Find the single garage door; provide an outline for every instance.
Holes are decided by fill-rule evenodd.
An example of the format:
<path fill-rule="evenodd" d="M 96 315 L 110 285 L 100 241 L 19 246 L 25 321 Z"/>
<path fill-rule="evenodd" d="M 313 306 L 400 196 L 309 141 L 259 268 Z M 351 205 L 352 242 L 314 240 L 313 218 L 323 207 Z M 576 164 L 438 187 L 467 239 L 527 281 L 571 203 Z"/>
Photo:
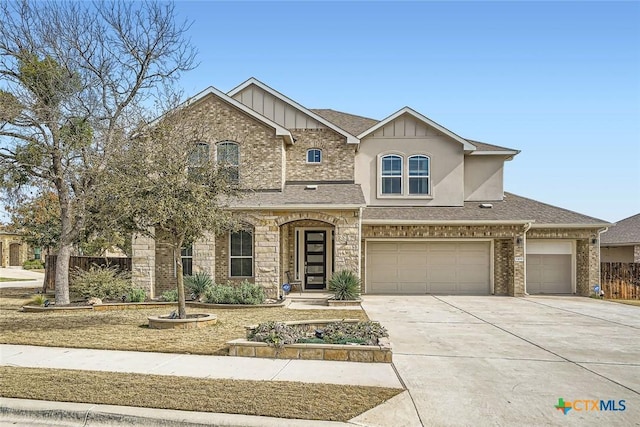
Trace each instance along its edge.
<path fill-rule="evenodd" d="M 528 294 L 567 294 L 571 293 L 571 264 L 572 256 L 569 254 L 527 254 L 526 286 Z"/>
<path fill-rule="evenodd" d="M 366 257 L 366 293 L 403 294 L 458 294 L 485 295 L 490 293 L 490 242 L 368 242 Z"/>

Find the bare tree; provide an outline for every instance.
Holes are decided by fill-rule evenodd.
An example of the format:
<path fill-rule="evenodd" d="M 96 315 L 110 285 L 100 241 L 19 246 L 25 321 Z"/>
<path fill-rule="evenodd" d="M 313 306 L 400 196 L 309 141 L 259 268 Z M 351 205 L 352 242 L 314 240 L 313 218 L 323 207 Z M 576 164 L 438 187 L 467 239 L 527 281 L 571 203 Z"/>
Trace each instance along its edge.
<path fill-rule="evenodd" d="M 208 233 L 216 234 L 240 228 L 241 224 L 228 208 L 229 202 L 242 196 L 237 176 L 232 167 L 219 158 L 215 161 L 207 142 L 215 133 L 215 120 L 205 120 L 197 115 L 191 115 L 188 109 L 176 109 L 153 125 L 146 127 L 134 138 L 127 140 L 113 157 L 102 181 L 105 188 L 96 194 L 107 198 L 96 203 L 114 220 L 129 219 L 138 232 L 156 238 L 156 244 L 168 245 L 172 250 L 176 272 L 179 308 L 179 318 L 186 318 L 185 297 L 181 251 L 183 247 L 204 237 Z"/>
<path fill-rule="evenodd" d="M 26 187 L 46 184 L 54 187 L 59 205 L 61 228 L 55 279 L 56 304 L 69 303 L 68 263 L 73 244 L 85 226 L 88 214 L 87 204 L 96 189 L 109 158 L 134 127 L 158 115 L 158 105 L 173 96 L 170 89 L 182 72 L 193 68 L 195 52 L 186 36 L 189 26 L 187 22 L 177 23 L 173 5 L 154 1 L 128 2 L 124 0 L 84 2 L 22 0 L 18 2 L 0 2 L 0 51 L 0 168 L 3 188 L 8 192 L 18 192 Z"/>

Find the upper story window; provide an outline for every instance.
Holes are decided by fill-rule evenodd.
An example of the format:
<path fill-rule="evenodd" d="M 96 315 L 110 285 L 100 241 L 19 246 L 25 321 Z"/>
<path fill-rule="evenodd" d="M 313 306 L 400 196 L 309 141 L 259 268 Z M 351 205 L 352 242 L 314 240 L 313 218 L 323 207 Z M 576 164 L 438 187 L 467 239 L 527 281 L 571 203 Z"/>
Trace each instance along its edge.
<path fill-rule="evenodd" d="M 322 151 L 319 149 L 314 149 L 316 148 L 307 150 L 307 163 L 321 163 L 322 161 Z"/>
<path fill-rule="evenodd" d="M 230 182 L 234 183 L 238 183 L 239 179 L 239 148 L 238 144 L 230 141 L 224 141 L 217 144 L 217 162 L 224 170 L 227 175 Z"/>
<path fill-rule="evenodd" d="M 402 184 L 403 157 L 396 155 L 388 155 L 381 158 L 382 194 L 402 194 L 403 182 Z"/>
<path fill-rule="evenodd" d="M 385 197 L 423 196 L 429 197 L 431 192 L 430 173 L 430 157 L 423 154 L 419 154 L 407 156 L 401 153 L 396 154 L 387 154 L 379 157 L 378 195 Z"/>
<path fill-rule="evenodd" d="M 209 160 L 209 144 L 200 142 L 195 144 L 195 145 L 189 153 L 189 157 L 188 162 L 190 167 L 201 167 L 205 165 Z"/>
<path fill-rule="evenodd" d="M 409 195 L 415 194 L 424 195 L 429 194 L 429 157 L 421 155 L 410 156 L 408 163 Z"/>

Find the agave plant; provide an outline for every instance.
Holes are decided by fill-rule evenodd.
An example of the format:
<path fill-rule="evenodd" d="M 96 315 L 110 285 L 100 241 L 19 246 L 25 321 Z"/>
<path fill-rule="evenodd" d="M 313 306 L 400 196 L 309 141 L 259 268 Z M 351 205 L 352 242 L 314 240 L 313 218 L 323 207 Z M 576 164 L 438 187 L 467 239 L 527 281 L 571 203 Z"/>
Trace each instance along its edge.
<path fill-rule="evenodd" d="M 212 287 L 213 282 L 209 273 L 202 271 L 194 273 L 194 275 L 186 276 L 184 279 L 184 283 L 191 295 L 194 300 L 200 300 L 208 289 Z"/>
<path fill-rule="evenodd" d="M 329 291 L 333 292 L 335 300 L 357 300 L 360 295 L 360 280 L 352 271 L 346 270 L 342 270 L 333 274 L 333 275 L 329 282 Z"/>

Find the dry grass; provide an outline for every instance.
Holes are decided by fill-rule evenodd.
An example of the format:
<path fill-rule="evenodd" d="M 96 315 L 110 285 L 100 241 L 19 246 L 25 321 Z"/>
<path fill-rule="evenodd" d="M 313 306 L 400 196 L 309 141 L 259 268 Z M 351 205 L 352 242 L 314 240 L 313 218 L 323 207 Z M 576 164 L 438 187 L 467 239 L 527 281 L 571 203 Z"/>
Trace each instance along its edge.
<path fill-rule="evenodd" d="M 256 415 L 263 416 L 320 420 L 346 421 L 384 402 L 403 390 L 390 388 L 301 383 L 297 382 L 272 382 L 190 378 L 152 375 L 30 368 L 0 367 L 1 388 L 0 395 L 4 397 L 145 407 L 208 412 Z"/>
<path fill-rule="evenodd" d="M 21 278 L 23 279 L 17 278 L 8 278 L 0 277 L 0 282 L 13 282 L 26 281 L 30 281 L 33 279 L 27 279 Z"/>
<path fill-rule="evenodd" d="M 354 318 L 367 320 L 366 315 L 362 310 L 294 310 L 283 308 L 214 309 L 209 310 L 218 316 L 218 323 L 210 327 L 190 330 L 157 330 L 148 328 L 147 316 L 168 314 L 170 310 L 166 308 L 143 309 L 137 310 L 28 313 L 18 311 L 33 295 L 33 290 L 25 289 L 0 289 L 0 343 L 101 349 L 144 351 L 214 355 L 227 355 L 226 341 L 246 336 L 244 326 L 267 321 L 278 321 L 341 318 Z M 204 309 L 188 308 L 187 313 L 201 313 Z"/>
<path fill-rule="evenodd" d="M 624 304 L 636 306 L 640 306 L 640 300 L 624 300 L 612 299 L 608 299 L 608 301 Z"/>

